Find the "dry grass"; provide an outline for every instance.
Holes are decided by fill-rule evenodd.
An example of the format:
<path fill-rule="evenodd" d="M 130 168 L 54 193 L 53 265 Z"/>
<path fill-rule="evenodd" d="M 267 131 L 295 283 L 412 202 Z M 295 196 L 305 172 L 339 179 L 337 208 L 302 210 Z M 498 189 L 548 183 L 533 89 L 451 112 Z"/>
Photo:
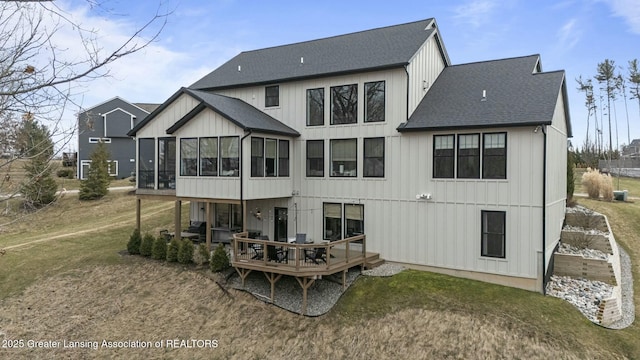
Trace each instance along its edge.
<path fill-rule="evenodd" d="M 612 173 L 612 185 L 615 190 L 629 190 L 629 196 L 640 197 L 640 179 L 636 179 L 627 177 L 619 177 L 614 173 Z M 582 183 L 582 176 L 587 170 L 583 168 L 575 168 L 575 193 L 587 193 L 586 189 Z"/>
<path fill-rule="evenodd" d="M 12 359 L 61 357 L 75 359 L 113 357 L 125 357 L 131 359 L 160 358 L 184 359 L 207 358 L 236 359 L 294 359 L 311 358 L 332 359 L 355 358 L 397 359 L 402 358 L 501 358 L 519 359 L 579 358 L 570 350 L 540 341 L 537 335 L 524 333 L 515 327 L 505 327 L 502 320 L 481 315 L 475 316 L 456 312 L 409 308 L 389 313 L 378 319 L 362 318 L 341 326 L 331 316 L 320 318 L 305 318 L 262 303 L 241 292 L 232 291 L 228 297 L 208 278 L 197 272 L 134 258 L 126 265 L 89 267 L 51 278 L 30 288 L 21 296 L 4 300 L 0 321 L 6 338 L 18 339 L 115 341 L 135 339 L 154 342 L 169 339 L 216 339 L 220 343 L 218 349 L 154 349 L 150 350 L 112 349 L 50 349 L 5 351 Z"/>
<path fill-rule="evenodd" d="M 10 194 L 19 191 L 21 182 L 25 181 L 25 175 L 24 166 L 27 160 L 21 159 L 10 160 L 6 159 L 0 159 L 0 194 Z M 61 161 L 53 161 L 51 164 L 53 176 L 58 185 L 58 189 L 75 190 L 79 189 L 81 180 L 75 179 L 60 178 L 56 176 L 56 171 L 62 168 Z M 113 187 L 128 186 L 135 185 L 127 179 L 119 179 L 117 180 L 112 180 L 109 186 Z"/>
<path fill-rule="evenodd" d="M 302 317 L 263 303 L 242 292 L 231 290 L 229 297 L 211 280 L 207 271 L 117 254 L 124 249 L 134 224 L 134 197 L 120 193 L 96 202 L 82 202 L 70 196 L 46 211 L 31 215 L 28 224 L 12 224 L 0 237 L 0 248 L 7 247 L 6 255 L 0 255 L 0 339 L 71 341 L 199 339 L 215 339 L 219 341 L 218 349 L 44 349 L 0 350 L 0 358 L 22 359 L 55 358 L 83 359 L 88 358 L 265 359 L 334 358 L 453 358 L 565 359 L 580 358 L 601 359 L 638 358 L 640 353 L 640 326 L 635 324 L 625 330 L 611 331 L 593 325 L 568 303 L 535 293 L 419 271 L 407 271 L 390 278 L 361 278 L 347 291 L 334 310 L 319 318 Z M 640 203 L 614 203 L 581 199 L 580 203 L 608 215 L 616 236 L 634 260 L 634 278 L 639 282 L 640 236 Z M 173 202 L 143 201 L 144 230 L 154 233 L 171 223 Z M 640 305 L 640 291 L 635 291 L 635 302 Z"/>

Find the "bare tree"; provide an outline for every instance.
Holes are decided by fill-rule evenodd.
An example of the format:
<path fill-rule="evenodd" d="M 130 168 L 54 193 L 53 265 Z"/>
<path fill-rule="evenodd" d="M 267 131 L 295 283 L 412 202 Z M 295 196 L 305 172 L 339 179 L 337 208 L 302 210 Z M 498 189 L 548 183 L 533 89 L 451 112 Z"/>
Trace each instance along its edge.
<path fill-rule="evenodd" d="M 601 84 L 603 84 L 602 90 L 606 93 L 607 99 L 607 113 L 608 117 L 609 139 L 609 156 L 613 155 L 612 142 L 611 111 L 611 101 L 615 100 L 615 96 L 617 89 L 617 85 L 615 73 L 615 66 L 613 60 L 605 59 L 603 63 L 598 63 L 597 70 L 597 74 L 594 78 Z"/>
<path fill-rule="evenodd" d="M 83 85 L 95 79 L 109 76 L 109 65 L 121 58 L 140 51 L 156 40 L 164 27 L 170 12 L 161 12 L 162 4 L 158 4 L 157 10 L 126 39 L 108 49 L 102 40 L 106 36 L 97 29 L 85 26 L 71 14 L 52 1 L 40 2 L 0 1 L 0 120 L 15 129 L 20 123 L 8 120 L 23 118 L 26 113 L 48 127 L 56 142 L 56 148 L 60 149 L 72 139 L 74 128 L 66 128 L 61 121 L 65 109 L 70 105 L 77 105 L 74 100 Z M 21 156 L 15 150 L 11 138 L 12 131 L 5 128 L 0 136 L 0 148 L 6 156 L 0 160 L 0 174 L 5 178 L 9 167 Z M 0 181 L 0 201 L 7 201 L 10 190 Z M 92 0 L 85 0 L 93 8 L 103 8 L 105 3 Z M 63 34 L 66 42 L 60 41 Z M 69 42 L 70 34 L 73 40 Z"/>
<path fill-rule="evenodd" d="M 627 124 L 627 133 L 628 137 L 627 144 L 630 144 L 631 141 L 630 136 L 630 125 L 628 109 L 627 100 L 627 92 L 626 81 L 622 74 L 618 74 L 616 81 L 618 85 L 618 88 L 623 98 L 625 108 L 625 112 Z"/>
<path fill-rule="evenodd" d="M 595 98 L 593 92 L 593 85 L 591 79 L 583 80 L 580 75 L 576 80 L 578 84 L 578 90 L 585 93 L 585 106 L 587 109 L 587 127 L 585 143 L 583 145 L 582 159 L 589 164 L 597 163 L 597 160 L 600 154 L 598 146 L 598 127 L 597 118 L 595 118 L 596 112 Z M 592 145 L 589 135 L 590 127 L 590 119 L 592 112 L 594 115 L 594 137 L 595 145 Z"/>
<path fill-rule="evenodd" d="M 640 114 L 640 72 L 637 59 L 632 59 L 634 60 L 629 61 L 629 65 L 628 69 L 629 73 L 628 81 L 632 84 L 629 89 L 631 94 L 630 99 L 634 99 L 634 98 L 638 100 L 639 112 Z"/>

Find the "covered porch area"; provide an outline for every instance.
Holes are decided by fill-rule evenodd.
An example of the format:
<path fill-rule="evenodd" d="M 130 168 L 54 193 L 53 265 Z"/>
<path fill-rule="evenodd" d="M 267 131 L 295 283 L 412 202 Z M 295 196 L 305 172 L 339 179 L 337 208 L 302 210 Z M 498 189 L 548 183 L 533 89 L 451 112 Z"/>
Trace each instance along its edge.
<path fill-rule="evenodd" d="M 175 191 L 142 190 L 138 189 L 136 193 L 136 229 L 141 230 L 142 200 L 153 200 L 170 201 L 174 202 L 174 209 L 173 226 L 167 229 L 172 237 L 180 234 L 180 238 L 188 238 L 197 242 L 205 243 L 211 252 L 212 244 L 219 243 L 231 244 L 233 234 L 247 229 L 242 225 L 246 223 L 246 200 L 244 209 L 241 205 L 243 201 L 224 199 L 206 199 L 175 196 Z M 191 203 L 187 222 L 183 218 L 183 203 Z"/>

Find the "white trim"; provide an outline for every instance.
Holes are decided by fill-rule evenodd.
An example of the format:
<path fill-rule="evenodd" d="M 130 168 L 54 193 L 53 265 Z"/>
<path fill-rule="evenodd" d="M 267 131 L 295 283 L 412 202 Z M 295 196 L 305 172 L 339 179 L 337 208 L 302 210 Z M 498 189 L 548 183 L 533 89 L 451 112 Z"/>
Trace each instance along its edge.
<path fill-rule="evenodd" d="M 109 173 L 110 176 L 114 176 L 117 177 L 119 172 L 119 167 L 118 160 L 108 160 L 108 163 L 115 163 L 115 173 Z"/>
<path fill-rule="evenodd" d="M 74 115 L 78 116 L 82 113 L 87 112 L 94 109 L 98 107 L 109 103 L 115 100 L 120 100 L 142 111 L 147 114 L 150 114 L 150 112 L 118 96 L 117 96 L 110 99 L 100 103 L 91 107 L 78 112 Z"/>
<path fill-rule="evenodd" d="M 89 166 L 90 167 L 91 160 L 80 160 L 79 173 L 80 174 L 79 179 L 84 180 L 86 179 L 85 176 L 83 169 L 85 164 Z"/>
<path fill-rule="evenodd" d="M 121 111 L 129 115 L 130 117 L 130 128 L 128 129 L 132 129 L 134 126 L 134 121 L 137 117 L 133 114 L 119 107 L 116 108 L 111 110 L 103 114 L 98 114 L 103 117 L 103 123 L 104 135 L 108 137 L 107 130 L 107 115 L 116 111 Z"/>
<path fill-rule="evenodd" d="M 83 169 L 84 171 L 84 166 L 85 164 L 89 166 L 89 168 L 92 161 L 93 160 L 80 160 L 80 168 L 79 166 L 80 178 L 82 180 L 86 180 L 86 178 Z M 106 162 L 111 163 L 115 163 L 115 173 L 109 173 L 110 176 L 114 176 L 116 177 L 118 176 L 119 168 L 118 160 L 109 160 Z"/>
<path fill-rule="evenodd" d="M 111 138 L 109 138 L 89 137 L 89 138 L 88 142 L 93 144 L 101 142 L 109 144 L 110 142 L 111 144 Z"/>

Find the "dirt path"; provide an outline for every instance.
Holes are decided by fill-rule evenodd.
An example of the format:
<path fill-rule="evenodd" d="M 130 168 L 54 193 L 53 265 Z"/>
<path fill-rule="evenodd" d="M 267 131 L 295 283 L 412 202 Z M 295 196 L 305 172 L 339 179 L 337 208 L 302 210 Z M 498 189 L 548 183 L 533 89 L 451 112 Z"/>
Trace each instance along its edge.
<path fill-rule="evenodd" d="M 135 220 L 130 219 L 125 220 L 113 223 L 113 222 L 103 225 L 73 232 L 40 238 L 35 240 L 31 240 L 26 242 L 9 246 L 2 248 L 3 251 L 14 249 L 33 244 L 35 244 L 63 238 L 90 233 L 103 230 L 110 228 L 122 226 L 129 224 L 135 221 Z M 164 211 L 172 209 L 174 207 L 171 203 L 171 206 L 167 206 L 161 209 L 146 213 L 140 217 L 143 219 L 145 219 L 156 215 Z"/>

